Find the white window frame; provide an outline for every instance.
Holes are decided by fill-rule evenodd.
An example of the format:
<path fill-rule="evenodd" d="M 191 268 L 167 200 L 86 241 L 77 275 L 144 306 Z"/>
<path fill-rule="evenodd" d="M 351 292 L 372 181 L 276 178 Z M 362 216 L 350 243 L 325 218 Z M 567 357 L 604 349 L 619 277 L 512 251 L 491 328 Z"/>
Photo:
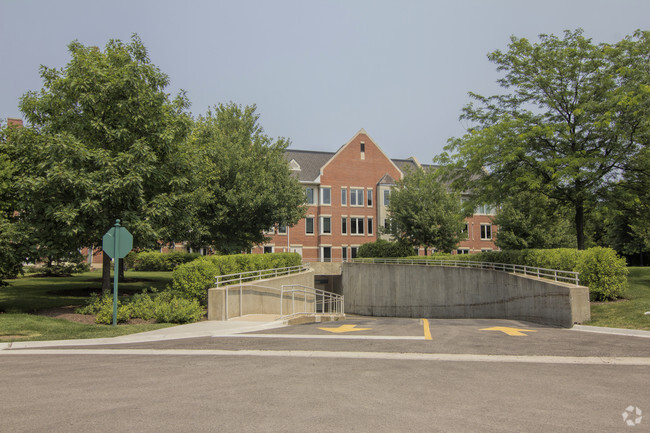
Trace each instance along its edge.
<path fill-rule="evenodd" d="M 347 192 L 347 187 L 342 187 L 341 190 L 341 206 L 347 206 L 347 201 L 348 203 L 347 197 L 348 193 Z"/>
<path fill-rule="evenodd" d="M 351 186 L 350 191 L 350 206 L 353 207 L 364 207 L 365 202 L 364 201 L 365 196 L 364 192 L 364 188 L 352 188 Z M 362 197 L 359 197 L 359 190 L 360 192 L 360 196 Z M 353 201 L 353 195 L 354 197 L 354 204 Z"/>
<path fill-rule="evenodd" d="M 353 236 L 364 236 L 365 234 L 364 225 L 365 227 L 365 218 L 361 217 L 351 217 L 350 220 L 350 234 Z"/>
<path fill-rule="evenodd" d="M 367 233 L 369 236 L 374 235 L 373 218 L 368 216 L 366 224 Z"/>
<path fill-rule="evenodd" d="M 305 234 L 308 236 L 313 236 L 315 233 L 315 218 L 312 216 L 306 216 L 305 219 Z M 308 230 L 308 226 L 309 228 L 308 221 L 311 220 L 312 230 L 310 233 Z"/>
<path fill-rule="evenodd" d="M 388 206 L 390 202 L 390 195 L 391 191 L 389 190 L 384 190 L 383 193 L 383 202 L 384 206 Z"/>
<path fill-rule="evenodd" d="M 327 186 L 323 187 L 322 185 L 321 188 L 321 195 L 320 193 L 321 200 L 320 204 L 323 205 L 331 205 L 331 187 Z M 327 203 L 325 200 L 327 195 L 328 199 Z M 324 193 L 327 191 L 327 194 Z"/>
<path fill-rule="evenodd" d="M 368 188 L 366 191 L 366 195 L 367 207 L 372 208 L 373 206 L 373 190 L 372 188 Z"/>
<path fill-rule="evenodd" d="M 480 226 L 480 239 L 483 240 L 492 240 L 492 225 L 488 223 L 481 223 Z M 485 228 L 486 226 L 489 231 L 489 236 L 484 236 L 484 226 Z M 486 229 L 485 234 L 488 234 Z"/>
<path fill-rule="evenodd" d="M 341 216 L 341 234 L 344 235 L 348 235 L 348 229 L 347 216 Z"/>
<path fill-rule="evenodd" d="M 317 202 L 317 198 L 318 194 L 316 188 L 312 186 L 308 187 L 305 187 L 305 203 L 309 205 L 315 205 Z M 307 191 L 311 189 L 312 195 L 312 200 L 308 202 L 308 196 Z"/>
<path fill-rule="evenodd" d="M 321 235 L 331 235 L 332 233 L 332 220 L 331 216 L 320 216 L 319 220 L 320 232 Z M 326 225 L 329 225 L 329 231 L 326 232 L 325 229 Z M 327 220 L 328 224 L 325 223 L 325 220 Z"/>

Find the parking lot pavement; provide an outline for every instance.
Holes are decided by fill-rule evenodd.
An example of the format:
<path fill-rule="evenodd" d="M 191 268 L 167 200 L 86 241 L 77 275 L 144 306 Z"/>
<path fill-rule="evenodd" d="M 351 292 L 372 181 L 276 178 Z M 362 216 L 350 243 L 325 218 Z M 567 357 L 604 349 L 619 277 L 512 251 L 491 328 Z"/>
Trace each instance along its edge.
<path fill-rule="evenodd" d="M 623 335 L 600 334 L 546 326 L 522 321 L 482 319 L 420 319 L 352 316 L 343 321 L 316 323 L 279 327 L 248 332 L 164 340 L 124 342 L 120 344 L 106 344 L 83 347 L 91 349 L 142 349 L 165 350 L 286 351 L 373 352 L 394 353 L 450 354 L 522 356 L 585 357 L 601 357 L 608 358 L 623 357 L 650 358 L 650 339 Z M 76 347 L 67 345 L 71 350 Z"/>

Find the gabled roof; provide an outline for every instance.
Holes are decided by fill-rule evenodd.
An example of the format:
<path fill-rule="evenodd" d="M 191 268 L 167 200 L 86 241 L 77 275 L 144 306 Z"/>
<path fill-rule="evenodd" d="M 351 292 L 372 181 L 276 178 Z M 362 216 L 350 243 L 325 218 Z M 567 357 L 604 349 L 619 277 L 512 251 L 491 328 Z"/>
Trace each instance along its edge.
<path fill-rule="evenodd" d="M 395 179 L 387 173 L 379 180 L 378 185 L 395 185 L 396 183 Z"/>
<path fill-rule="evenodd" d="M 300 166 L 300 171 L 295 171 L 300 182 L 316 182 L 318 177 L 320 176 L 320 168 L 324 165 L 334 156 L 334 152 L 326 152 L 302 150 L 297 150 L 287 149 L 285 152 L 285 158 L 289 161 L 293 160 Z"/>
<path fill-rule="evenodd" d="M 285 157 L 287 161 L 292 162 L 292 170 L 298 178 L 300 182 L 309 183 L 318 183 L 322 168 L 339 152 L 353 140 L 351 140 L 342 146 L 335 152 L 327 152 L 292 149 L 285 150 Z M 391 162 L 404 174 L 419 167 L 426 169 L 438 167 L 430 164 L 421 164 L 414 156 L 407 159 L 390 159 Z M 385 175 L 378 184 L 389 184 L 383 181 L 390 181 L 390 184 L 395 184 L 395 179 L 388 175 L 388 180 Z M 362 134 L 368 135 L 362 128 L 355 136 Z M 295 169 L 297 164 L 299 170 Z"/>

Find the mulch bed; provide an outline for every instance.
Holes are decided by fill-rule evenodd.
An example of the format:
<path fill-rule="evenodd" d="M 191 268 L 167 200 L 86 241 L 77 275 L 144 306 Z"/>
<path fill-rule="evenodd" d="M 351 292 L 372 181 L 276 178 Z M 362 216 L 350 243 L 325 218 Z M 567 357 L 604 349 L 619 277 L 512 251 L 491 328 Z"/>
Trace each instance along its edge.
<path fill-rule="evenodd" d="M 34 314 L 43 316 L 61 319 L 84 324 L 95 324 L 95 315 L 76 314 L 74 310 L 78 307 L 72 306 L 65 306 L 63 307 L 51 308 L 38 311 Z M 145 320 L 137 318 L 128 320 L 127 324 L 146 324 L 155 323 L 155 320 Z"/>

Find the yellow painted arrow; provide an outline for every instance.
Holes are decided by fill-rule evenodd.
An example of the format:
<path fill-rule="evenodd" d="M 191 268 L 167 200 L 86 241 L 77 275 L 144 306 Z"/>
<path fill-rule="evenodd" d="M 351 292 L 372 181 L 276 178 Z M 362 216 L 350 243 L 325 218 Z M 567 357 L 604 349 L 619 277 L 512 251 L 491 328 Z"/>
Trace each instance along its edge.
<path fill-rule="evenodd" d="M 526 336 L 528 335 L 523 332 L 537 332 L 534 330 L 520 329 L 516 328 L 504 327 L 490 327 L 492 328 L 487 328 L 481 329 L 479 330 L 486 331 L 500 331 L 508 335 L 513 336 Z"/>
<path fill-rule="evenodd" d="M 337 328 L 319 328 L 319 329 L 330 332 L 337 333 L 344 333 L 354 331 L 360 331 L 369 330 L 373 328 L 356 328 L 356 324 L 345 324 L 347 325 L 342 325 Z"/>

